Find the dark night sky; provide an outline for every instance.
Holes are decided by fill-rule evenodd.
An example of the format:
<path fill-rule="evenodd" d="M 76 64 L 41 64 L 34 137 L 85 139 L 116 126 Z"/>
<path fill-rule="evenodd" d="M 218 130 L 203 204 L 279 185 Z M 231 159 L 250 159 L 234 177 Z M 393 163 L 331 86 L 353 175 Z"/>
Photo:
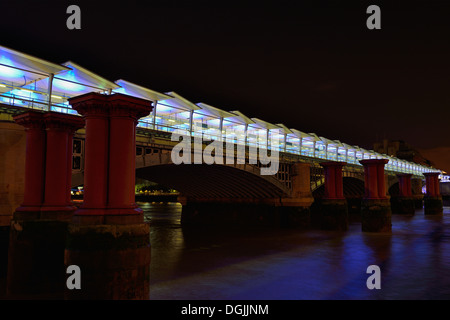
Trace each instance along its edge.
<path fill-rule="evenodd" d="M 131 1 L 112 2 L 54 1 L 3 1 L 1 5 L 1 44 L 58 63 L 71 60 L 112 81 L 121 78 L 161 92 L 174 91 L 194 102 L 204 102 L 225 110 L 238 110 L 251 117 L 257 117 L 273 123 L 283 123 L 289 127 L 371 149 L 374 141 L 381 138 L 402 139 L 419 148 L 450 147 L 449 126 L 450 116 L 450 15 L 443 1 L 319 1 L 280 1 L 231 4 L 217 1 Z M 67 30 L 66 25 L 66 7 L 71 4 L 79 4 L 82 15 L 81 30 Z M 366 7 L 375 3 L 381 7 L 382 30 L 366 29 Z"/>

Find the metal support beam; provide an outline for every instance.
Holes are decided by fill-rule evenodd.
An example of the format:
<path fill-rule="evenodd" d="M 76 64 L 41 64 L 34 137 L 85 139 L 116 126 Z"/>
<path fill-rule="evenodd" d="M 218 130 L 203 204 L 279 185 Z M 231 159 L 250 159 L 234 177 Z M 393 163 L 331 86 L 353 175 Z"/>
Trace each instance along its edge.
<path fill-rule="evenodd" d="M 152 123 L 153 130 L 156 130 L 156 115 L 157 103 L 158 103 L 156 99 L 154 105 L 152 112 L 152 118 L 153 116 Z"/>
<path fill-rule="evenodd" d="M 192 136 L 193 126 L 193 116 L 194 110 L 190 110 L 189 121 L 189 128 L 190 136 Z"/>
<path fill-rule="evenodd" d="M 52 93 L 52 86 L 54 75 L 55 74 L 50 74 L 48 80 L 48 110 L 46 111 L 51 111 Z"/>

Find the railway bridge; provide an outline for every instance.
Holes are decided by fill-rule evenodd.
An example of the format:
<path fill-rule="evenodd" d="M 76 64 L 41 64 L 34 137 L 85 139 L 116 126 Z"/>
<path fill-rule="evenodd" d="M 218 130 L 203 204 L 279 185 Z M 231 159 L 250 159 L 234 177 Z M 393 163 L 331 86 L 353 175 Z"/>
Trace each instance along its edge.
<path fill-rule="evenodd" d="M 7 274 L 7 291 L 9 295 L 33 296 L 62 295 L 69 299 L 149 299 L 150 229 L 135 201 L 135 181 L 137 177 L 172 186 L 180 191 L 184 224 L 257 224 L 309 227 L 314 223 L 321 228 L 345 231 L 348 226 L 349 205 L 359 213 L 363 232 L 391 232 L 391 213 L 413 214 L 417 205 L 425 207 L 425 214 L 442 214 L 442 201 L 439 184 L 440 170 L 309 133 L 244 115 L 239 111 L 226 111 L 202 102 L 194 103 L 175 92 L 158 92 L 122 79 L 112 82 L 70 61 L 59 65 L 0 45 L 0 247 L 1 275 Z M 173 161 L 173 151 L 180 141 L 172 139 L 178 131 L 189 139 L 188 146 L 201 136 L 200 153 L 204 156 L 207 149 L 217 159 L 218 146 L 231 144 L 237 148 L 227 151 L 234 164 L 221 161 L 211 163 L 178 164 Z M 83 290 L 66 290 L 66 267 L 77 265 L 83 270 Z M 81 184 L 85 187 L 83 203 L 79 208 L 71 202 L 70 187 Z M 254 160 L 254 149 L 266 155 L 276 166 L 276 173 L 263 174 L 269 163 Z M 195 147 L 182 156 L 193 158 L 199 157 Z M 209 146 L 218 141 L 214 150 Z"/>

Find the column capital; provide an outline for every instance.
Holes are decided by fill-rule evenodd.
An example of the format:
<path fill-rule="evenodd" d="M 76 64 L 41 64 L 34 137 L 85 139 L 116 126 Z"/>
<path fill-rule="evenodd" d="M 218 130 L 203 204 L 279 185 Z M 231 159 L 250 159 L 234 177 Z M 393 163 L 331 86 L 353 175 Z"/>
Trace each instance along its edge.
<path fill-rule="evenodd" d="M 68 99 L 68 101 L 72 108 L 85 117 L 96 116 L 101 116 L 106 117 L 108 114 L 107 97 L 109 96 L 99 93 L 93 92 L 78 96 Z"/>
<path fill-rule="evenodd" d="M 408 173 L 398 173 L 395 175 L 399 178 L 406 177 L 404 178 L 412 177 L 412 174 Z"/>
<path fill-rule="evenodd" d="M 125 117 L 130 117 L 135 119 L 135 121 L 150 114 L 153 108 L 152 102 L 144 99 L 134 97 L 127 95 L 118 93 L 108 96 L 109 110 L 111 116 Z"/>
<path fill-rule="evenodd" d="M 18 124 L 28 129 L 45 129 L 44 118 L 44 113 L 42 112 L 32 111 L 29 111 L 13 116 L 14 121 Z"/>
<path fill-rule="evenodd" d="M 69 99 L 69 103 L 75 111 L 86 117 L 98 116 L 103 117 L 111 116 L 126 117 L 131 117 L 136 121 L 140 118 L 144 117 L 150 114 L 153 108 L 151 101 L 123 94 L 117 93 L 111 95 L 107 95 L 96 93 L 89 93 L 75 97 Z"/>
<path fill-rule="evenodd" d="M 53 112 L 48 112 L 43 115 L 45 123 L 47 129 L 51 129 L 60 131 L 73 132 L 84 127 L 84 119 L 79 116 L 72 115 Z"/>

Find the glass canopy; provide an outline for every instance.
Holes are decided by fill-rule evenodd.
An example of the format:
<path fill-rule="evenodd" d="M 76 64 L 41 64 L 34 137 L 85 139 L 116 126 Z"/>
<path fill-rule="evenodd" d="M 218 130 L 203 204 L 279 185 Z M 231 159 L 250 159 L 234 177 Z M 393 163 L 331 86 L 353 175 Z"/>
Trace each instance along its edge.
<path fill-rule="evenodd" d="M 360 166 L 359 159 L 389 159 L 385 170 L 419 175 L 423 173 L 440 170 L 410 162 L 348 144 L 318 136 L 314 133 L 305 133 L 296 129 L 291 129 L 282 124 L 273 124 L 257 118 L 250 118 L 238 111 L 226 111 L 204 103 L 193 103 L 175 92 L 160 93 L 122 79 L 112 82 L 70 61 L 62 64 L 57 64 L 0 46 L 0 104 L 49 111 L 76 114 L 66 99 L 90 92 L 97 92 L 102 94 L 121 93 L 153 101 L 154 108 L 151 114 L 139 120 L 138 126 L 154 130 L 170 132 L 180 129 L 193 136 L 201 136 L 206 140 L 216 140 L 254 147 L 273 149 L 284 153 L 319 159 L 345 162 Z"/>

